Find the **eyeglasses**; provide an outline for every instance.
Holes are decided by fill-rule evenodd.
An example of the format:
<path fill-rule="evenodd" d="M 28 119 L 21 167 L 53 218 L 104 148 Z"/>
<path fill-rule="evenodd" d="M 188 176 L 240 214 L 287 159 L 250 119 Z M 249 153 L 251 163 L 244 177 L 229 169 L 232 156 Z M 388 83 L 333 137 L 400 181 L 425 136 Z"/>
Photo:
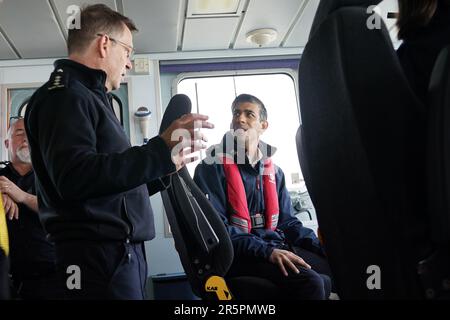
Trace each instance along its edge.
<path fill-rule="evenodd" d="M 98 34 L 96 35 L 101 37 L 105 36 L 109 38 L 109 39 L 117 44 L 118 44 L 127 49 L 127 58 L 131 60 L 134 58 L 135 50 L 134 48 L 121 41 L 111 37 L 105 34 Z"/>

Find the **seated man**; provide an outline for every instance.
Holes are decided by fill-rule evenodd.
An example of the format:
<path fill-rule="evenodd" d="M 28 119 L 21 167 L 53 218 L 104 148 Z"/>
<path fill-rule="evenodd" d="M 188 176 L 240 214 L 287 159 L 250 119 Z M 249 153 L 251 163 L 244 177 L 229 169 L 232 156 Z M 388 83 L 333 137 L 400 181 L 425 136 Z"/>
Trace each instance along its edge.
<path fill-rule="evenodd" d="M 11 122 L 4 145 L 8 150 L 10 162 L 6 167 L 0 170 L 0 191 L 3 196 L 3 201 L 8 221 L 8 226 L 10 246 L 10 272 L 12 276 L 15 291 L 11 298 L 29 299 L 33 300 L 40 299 L 60 299 L 57 287 L 57 283 L 55 250 L 53 244 L 47 240 L 47 235 L 40 222 L 39 217 L 37 199 L 35 195 L 34 177 L 28 145 L 28 141 L 25 131 L 23 118 L 18 118 Z"/>
<path fill-rule="evenodd" d="M 311 299 L 318 300 L 328 298 L 331 286 L 330 271 L 322 246 L 312 230 L 304 227 L 300 221 L 292 214 L 293 210 L 288 192 L 286 188 L 284 174 L 280 168 L 272 164 L 271 157 L 276 149 L 259 140 L 260 135 L 268 128 L 266 107 L 258 98 L 247 94 L 241 94 L 232 103 L 232 133 L 227 133 L 220 145 L 209 148 L 207 157 L 196 168 L 194 180 L 220 214 L 226 225 L 234 247 L 235 257 L 227 276 L 256 276 L 268 279 L 280 287 L 288 299 Z"/>

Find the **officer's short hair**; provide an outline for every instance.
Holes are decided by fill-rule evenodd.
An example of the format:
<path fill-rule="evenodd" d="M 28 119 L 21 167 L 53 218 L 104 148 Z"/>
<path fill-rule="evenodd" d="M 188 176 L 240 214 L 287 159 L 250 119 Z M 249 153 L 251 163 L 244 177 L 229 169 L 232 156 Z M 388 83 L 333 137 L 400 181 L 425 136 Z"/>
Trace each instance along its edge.
<path fill-rule="evenodd" d="M 236 97 L 232 104 L 231 108 L 232 112 L 241 104 L 244 103 L 250 103 L 258 105 L 260 113 L 260 118 L 263 122 L 267 120 L 267 111 L 265 106 L 261 100 L 254 96 L 249 94 L 240 94 L 240 95 Z"/>
<path fill-rule="evenodd" d="M 69 30 L 67 44 L 69 56 L 73 52 L 85 50 L 93 39 L 99 34 L 105 34 L 110 35 L 121 34 L 124 30 L 123 25 L 125 25 L 131 32 L 138 31 L 133 21 L 103 4 L 94 4 L 96 5 L 85 6 L 81 11 L 79 17 L 80 21 L 79 28 L 74 27 Z"/>

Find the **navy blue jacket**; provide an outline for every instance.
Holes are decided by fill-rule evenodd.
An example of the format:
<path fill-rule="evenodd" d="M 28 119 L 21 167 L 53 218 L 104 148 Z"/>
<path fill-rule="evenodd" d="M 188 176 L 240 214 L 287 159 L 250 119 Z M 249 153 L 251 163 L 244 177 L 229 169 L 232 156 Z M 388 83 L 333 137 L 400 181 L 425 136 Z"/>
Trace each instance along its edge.
<path fill-rule="evenodd" d="M 203 161 L 195 169 L 194 181 L 207 196 L 225 223 L 232 241 L 236 258 L 245 257 L 268 259 L 274 248 L 285 248 L 289 245 L 298 246 L 313 252 L 323 255 L 323 250 L 318 239 L 312 230 L 303 226 L 301 222 L 294 216 L 290 197 L 286 188 L 284 172 L 275 165 L 276 176 L 275 174 L 280 209 L 277 230 L 273 231 L 261 228 L 255 229 L 249 234 L 229 224 L 228 219 L 229 206 L 226 193 L 226 183 L 223 165 L 217 163 L 209 164 L 214 161 Z M 262 176 L 264 167 L 262 159 L 254 168 L 249 164 L 238 164 L 246 193 L 248 207 L 251 215 L 258 212 L 264 212 L 264 202 Z M 214 157 L 214 151 L 209 153 Z M 268 150 L 275 150 L 271 146 Z M 256 188 L 259 181 L 260 187 Z"/>
<path fill-rule="evenodd" d="M 146 145 L 132 147 L 120 123 L 114 113 L 110 99 L 105 87 L 106 73 L 100 70 L 95 70 L 70 60 L 60 60 L 55 63 L 55 70 L 47 83 L 37 90 L 30 100 L 25 117 L 25 123 L 36 179 L 36 186 L 41 219 L 45 228 L 56 242 L 69 239 L 122 240 L 127 238 L 136 242 L 153 239 L 154 235 L 154 224 L 147 183 L 158 182 L 159 178 L 175 171 L 169 149 L 160 137 L 153 138 Z"/>

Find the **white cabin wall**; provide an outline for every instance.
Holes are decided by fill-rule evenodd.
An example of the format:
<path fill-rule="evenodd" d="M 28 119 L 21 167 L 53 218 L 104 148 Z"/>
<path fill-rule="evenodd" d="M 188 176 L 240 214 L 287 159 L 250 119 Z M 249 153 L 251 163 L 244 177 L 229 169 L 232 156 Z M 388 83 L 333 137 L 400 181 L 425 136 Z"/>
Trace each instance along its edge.
<path fill-rule="evenodd" d="M 38 83 L 44 83 L 48 78 L 53 68 L 52 66 L 53 60 L 42 61 L 43 64 L 35 65 L 26 65 L 26 63 L 21 63 L 17 62 L 10 66 L 5 62 L 0 61 L 0 107 L 1 105 L 0 114 L 0 138 L 1 142 L 0 151 L 0 160 L 8 160 L 6 149 L 3 143 L 6 137 L 6 130 L 7 132 L 6 123 L 7 123 L 6 119 L 7 115 L 6 94 L 5 86 L 10 85 L 16 85 Z M 2 67 L 3 64 L 8 66 Z"/>

